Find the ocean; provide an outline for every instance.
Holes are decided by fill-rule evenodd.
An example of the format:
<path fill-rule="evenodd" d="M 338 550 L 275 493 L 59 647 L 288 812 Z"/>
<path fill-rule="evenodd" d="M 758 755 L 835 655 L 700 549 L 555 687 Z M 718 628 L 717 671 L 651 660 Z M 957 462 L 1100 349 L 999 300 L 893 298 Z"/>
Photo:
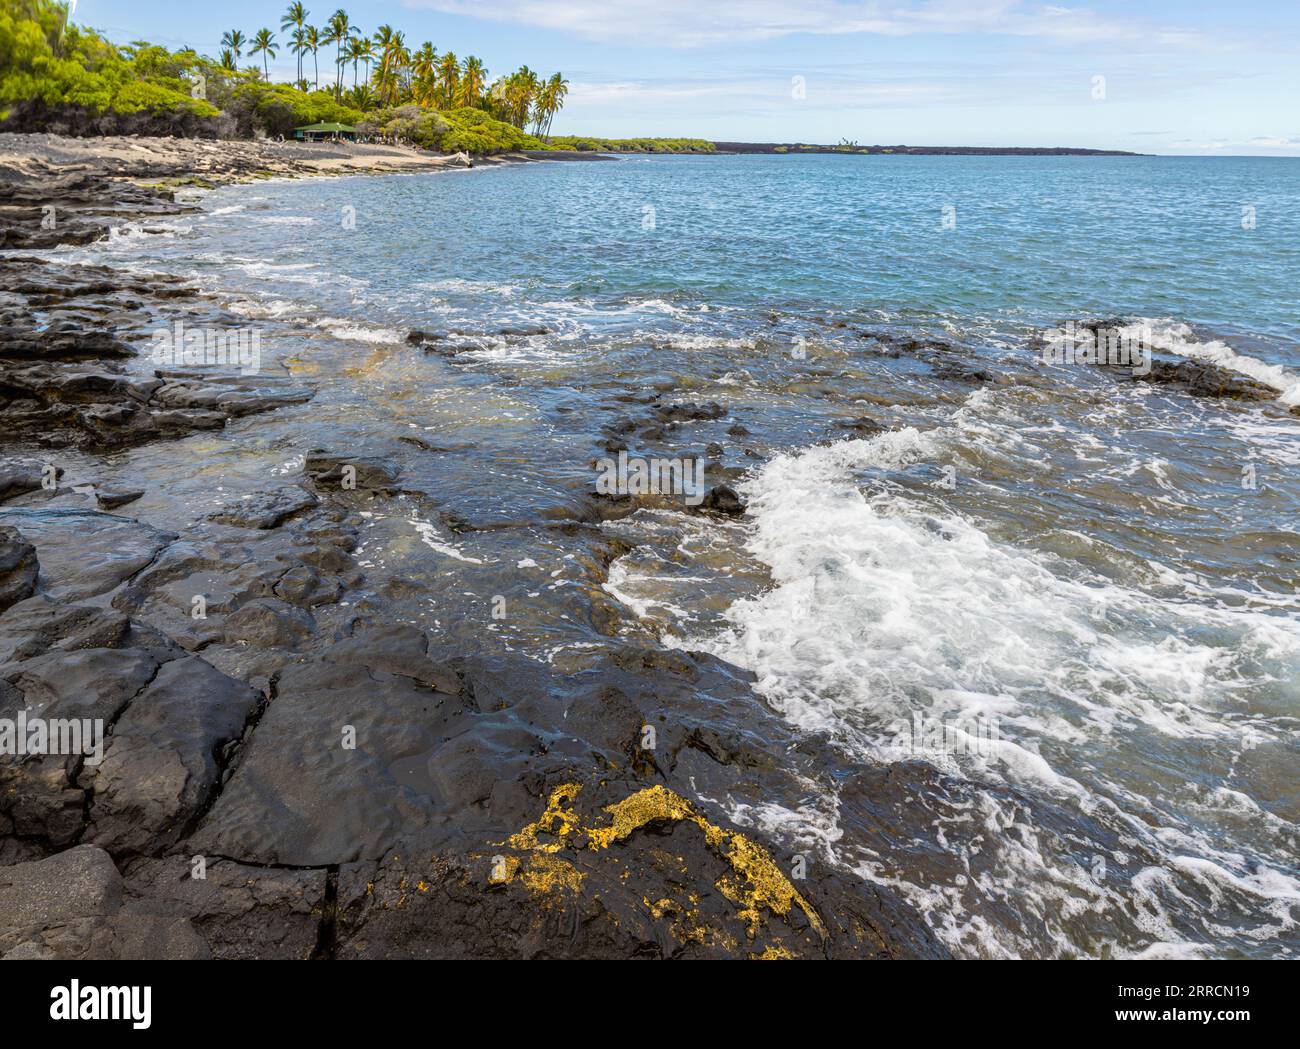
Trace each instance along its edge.
<path fill-rule="evenodd" d="M 568 676 L 592 667 L 611 637 L 718 656 L 753 674 L 757 692 L 826 760 L 803 761 L 800 798 L 704 798 L 741 826 L 908 899 L 953 954 L 968 957 L 1293 957 L 1300 948 L 1300 536 L 1300 164 L 1271 158 L 635 156 L 605 162 L 532 164 L 423 175 L 263 182 L 208 192 L 196 213 L 118 232 L 107 244 L 61 249 L 52 257 L 191 276 L 209 297 L 211 325 L 257 335 L 261 369 L 314 383 L 315 400 L 184 442 L 127 453 L 167 484 L 175 513 L 198 519 L 240 491 L 295 472 L 312 447 L 380 456 L 401 468 L 403 496 L 371 512 L 361 554 L 379 600 L 458 650 L 511 651 Z M 601 460 L 622 450 L 633 456 L 706 459 L 708 483 L 731 485 L 749 509 L 741 516 L 704 515 L 660 498 L 623 515 L 590 515 Z M 1259 383 L 1267 399 L 1212 398 L 1043 350 L 1068 323 L 1109 323 L 1158 361 L 1216 364 Z M 918 764 L 924 789 L 890 791 L 889 769 Z"/>

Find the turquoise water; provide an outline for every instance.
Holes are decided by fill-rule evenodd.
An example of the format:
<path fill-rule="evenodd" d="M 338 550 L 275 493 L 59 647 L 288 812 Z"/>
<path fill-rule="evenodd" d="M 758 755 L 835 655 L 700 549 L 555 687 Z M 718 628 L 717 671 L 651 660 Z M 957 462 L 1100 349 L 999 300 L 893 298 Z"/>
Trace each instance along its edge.
<path fill-rule="evenodd" d="M 595 665 L 610 637 L 710 651 L 754 672 L 763 699 L 836 760 L 808 768 L 804 799 L 712 798 L 711 803 L 779 843 L 903 892 L 956 953 L 973 956 L 1291 956 L 1300 946 L 1300 608 L 1300 296 L 1300 163 L 1286 159 L 798 157 L 634 157 L 404 177 L 280 182 L 222 189 L 162 236 L 130 235 L 68 256 L 191 275 L 211 295 L 216 318 L 262 331 L 267 366 L 310 378 L 320 389 L 311 406 L 245 421 L 221 438 L 233 473 L 285 473 L 289 455 L 327 444 L 384 456 L 398 465 L 415 502 L 371 520 L 370 571 L 404 581 L 410 615 L 441 631 L 451 649 L 506 647 L 570 674 Z M 1042 333 L 1069 320 L 1117 320 L 1143 333 L 1159 360 L 1216 363 L 1263 384 L 1264 400 L 1237 402 L 1131 380 L 1095 366 L 1044 362 Z M 731 483 L 750 504 L 745 517 L 719 521 L 660 504 L 613 521 L 592 518 L 593 461 L 622 445 L 634 456 L 707 455 L 710 483 Z M 869 770 L 918 759 L 938 769 L 936 787 L 883 812 Z M 664 404 L 712 405 L 696 419 L 650 418 Z M 516 618 L 493 624 L 482 595 L 507 594 Z M 954 729 L 945 746 L 918 745 L 915 725 Z M 177 475 L 176 494 L 202 504 L 204 479 Z M 595 578 L 582 573 L 614 539 L 620 552 Z M 412 329 L 435 337 L 422 350 L 404 341 Z"/>
<path fill-rule="evenodd" d="M 349 180 L 313 189 L 311 238 L 288 249 L 290 257 L 330 256 L 331 269 L 407 299 L 407 277 L 427 275 L 515 287 L 535 302 L 552 296 L 615 304 L 623 297 L 666 295 L 674 302 L 770 308 L 852 308 L 1052 323 L 1069 316 L 1175 316 L 1241 336 L 1275 340 L 1274 353 L 1293 356 L 1300 336 L 1300 166 L 1287 158 L 758 157 L 630 157 L 606 164 L 549 165 L 384 181 Z M 349 205 L 357 209 L 357 229 L 347 230 L 328 216 Z M 270 201 L 301 198 L 292 185 L 266 188 Z M 1254 229 L 1242 229 L 1244 207 L 1255 208 Z M 955 228 L 945 228 L 945 207 L 954 208 Z"/>

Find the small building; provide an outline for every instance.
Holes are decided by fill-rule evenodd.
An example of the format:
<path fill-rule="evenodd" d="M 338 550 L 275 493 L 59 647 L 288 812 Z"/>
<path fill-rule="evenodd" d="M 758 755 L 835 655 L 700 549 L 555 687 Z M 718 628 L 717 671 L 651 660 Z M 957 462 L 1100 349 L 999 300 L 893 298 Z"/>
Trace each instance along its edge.
<path fill-rule="evenodd" d="M 318 123 L 311 125 L 300 127 L 294 129 L 294 138 L 301 141 L 344 140 L 354 141 L 357 136 L 356 128 L 339 123 Z"/>

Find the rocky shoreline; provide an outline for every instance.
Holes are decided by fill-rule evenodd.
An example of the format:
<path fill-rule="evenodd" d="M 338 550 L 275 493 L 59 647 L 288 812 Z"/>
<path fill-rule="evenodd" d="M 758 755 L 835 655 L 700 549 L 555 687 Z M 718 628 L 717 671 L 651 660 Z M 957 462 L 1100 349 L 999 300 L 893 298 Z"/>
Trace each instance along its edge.
<path fill-rule="evenodd" d="M 602 655 L 582 671 L 561 675 L 525 657 L 449 650 L 434 630 L 394 613 L 398 579 L 379 579 L 360 551 L 362 518 L 402 493 L 401 471 L 383 457 L 312 448 L 299 470 L 182 528 L 151 508 L 148 489 L 99 481 L 122 451 L 200 440 L 250 417 L 307 404 L 316 391 L 299 377 L 151 367 L 118 333 L 151 317 L 209 316 L 222 307 L 191 282 L 168 276 L 141 282 L 104 265 L 54 266 L 42 252 L 185 214 L 177 189 L 269 177 L 425 170 L 447 163 L 380 146 L 361 157 L 347 148 L 122 140 L 108 145 L 0 135 L 0 363 L 0 718 L 89 719 L 105 726 L 102 761 L 79 754 L 0 755 L 0 958 L 793 957 L 945 957 L 921 916 L 883 889 L 734 827 L 715 799 L 739 794 L 795 806 L 807 791 L 807 768 L 841 776 L 860 824 L 891 835 L 912 791 L 935 788 L 935 770 L 913 761 L 866 773 L 797 734 L 754 693 L 747 674 L 709 655 L 671 651 L 610 636 Z M 676 425 L 683 407 L 652 403 L 639 426 Z M 622 511 L 593 503 L 557 529 L 578 529 Z M 700 512 L 728 515 L 744 510 L 722 486 Z M 591 620 L 607 614 L 594 583 L 585 598 Z M 606 450 L 617 450 L 628 427 L 610 426 Z"/>

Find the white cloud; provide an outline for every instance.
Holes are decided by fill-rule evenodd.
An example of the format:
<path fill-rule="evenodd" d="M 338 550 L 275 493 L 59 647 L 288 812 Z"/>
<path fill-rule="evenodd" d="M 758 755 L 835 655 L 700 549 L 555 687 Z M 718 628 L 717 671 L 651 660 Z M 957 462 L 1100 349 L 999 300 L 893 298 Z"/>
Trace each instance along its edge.
<path fill-rule="evenodd" d="M 1300 154 L 1300 136 L 1259 136 L 1248 139 L 1218 138 L 1209 140 L 1193 139 L 1182 139 L 1169 143 L 1169 148 L 1184 152 L 1207 154 L 1253 155 L 1268 156 L 1292 156 Z"/>
<path fill-rule="evenodd" d="M 831 35 L 860 34 L 906 35 L 934 33 L 1001 34 L 1083 43 L 1126 40 L 1168 44 L 1187 43 L 1197 39 L 1195 34 L 1109 19 L 1083 8 L 1031 4 L 1016 0 L 937 0 L 889 3 L 878 0 L 535 0 L 408 0 L 409 5 L 501 22 L 536 26 L 570 33 L 596 41 L 682 47 L 771 39 L 797 34 Z"/>
<path fill-rule="evenodd" d="M 584 107 L 614 104 L 621 106 L 671 104 L 675 102 L 692 103 L 706 99 L 735 111 L 750 110 L 757 106 L 767 110 L 789 111 L 792 106 L 789 79 L 769 78 L 762 79 L 665 82 L 626 81 L 593 82 L 575 81 L 569 94 L 568 109 L 576 112 Z M 953 104 L 968 96 L 959 85 L 917 81 L 873 83 L 847 83 L 815 80 L 808 84 L 808 94 L 798 105 L 799 109 L 846 109 L 944 103 Z"/>

